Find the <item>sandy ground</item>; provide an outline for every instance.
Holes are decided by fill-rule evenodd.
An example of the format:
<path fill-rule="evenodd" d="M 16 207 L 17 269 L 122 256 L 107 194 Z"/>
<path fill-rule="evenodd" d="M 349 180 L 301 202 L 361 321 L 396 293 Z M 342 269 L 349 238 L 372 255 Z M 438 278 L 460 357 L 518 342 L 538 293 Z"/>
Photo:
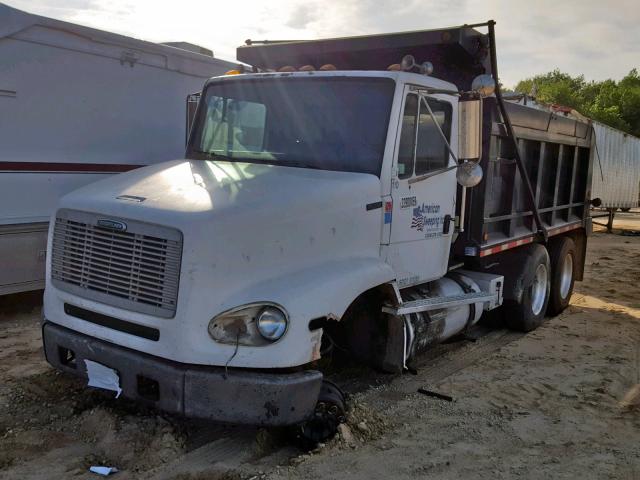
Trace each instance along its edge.
<path fill-rule="evenodd" d="M 620 407 L 619 401 L 640 379 L 640 237 L 621 234 L 640 229 L 640 213 L 619 215 L 615 234 L 596 233 L 590 240 L 585 281 L 577 285 L 570 308 L 528 336 L 501 330 L 478 329 L 478 341 L 465 340 L 443 345 L 421 359 L 417 375 L 387 376 L 360 369 L 345 375 L 345 386 L 352 392 L 350 422 L 334 440 L 310 453 L 301 452 L 282 431 L 222 426 L 172 417 L 86 388 L 79 381 L 56 373 L 44 362 L 40 345 L 40 293 L 0 297 L 0 478 L 98 478 L 86 471 L 90 465 L 114 465 L 122 470 L 115 478 L 202 479 L 449 478 L 640 478 L 640 410 Z M 416 393 L 422 386 L 454 397 L 451 402 Z"/>

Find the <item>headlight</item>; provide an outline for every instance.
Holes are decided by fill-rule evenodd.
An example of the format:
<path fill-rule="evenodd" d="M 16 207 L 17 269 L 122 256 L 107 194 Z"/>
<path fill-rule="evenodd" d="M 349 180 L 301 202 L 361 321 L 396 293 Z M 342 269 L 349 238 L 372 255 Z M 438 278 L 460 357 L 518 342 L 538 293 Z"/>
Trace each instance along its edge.
<path fill-rule="evenodd" d="M 257 321 L 257 328 L 261 335 L 266 339 L 272 341 L 276 341 L 284 335 L 287 327 L 287 319 L 284 313 L 278 308 L 269 306 L 263 309 L 258 316 Z"/>
<path fill-rule="evenodd" d="M 235 345 L 260 346 L 272 343 L 280 339 L 285 334 L 288 324 L 288 317 L 284 309 L 278 305 L 266 303 L 256 303 L 235 308 L 224 312 L 216 316 L 209 322 L 208 329 L 209 334 L 216 342 Z"/>

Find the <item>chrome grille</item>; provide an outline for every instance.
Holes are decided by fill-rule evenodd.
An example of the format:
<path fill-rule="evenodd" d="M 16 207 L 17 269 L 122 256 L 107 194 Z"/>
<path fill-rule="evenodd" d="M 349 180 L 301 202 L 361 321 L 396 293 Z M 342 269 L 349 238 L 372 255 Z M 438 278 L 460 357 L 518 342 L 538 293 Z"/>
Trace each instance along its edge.
<path fill-rule="evenodd" d="M 52 281 L 56 287 L 79 296 L 122 308 L 168 318 L 175 316 L 178 288 L 183 235 L 177 230 L 137 221 L 110 218 L 92 213 L 63 209 L 58 212 L 54 227 L 51 260 L 51 271 Z M 115 223 L 126 226 L 126 231 L 120 231 L 101 226 Z"/>

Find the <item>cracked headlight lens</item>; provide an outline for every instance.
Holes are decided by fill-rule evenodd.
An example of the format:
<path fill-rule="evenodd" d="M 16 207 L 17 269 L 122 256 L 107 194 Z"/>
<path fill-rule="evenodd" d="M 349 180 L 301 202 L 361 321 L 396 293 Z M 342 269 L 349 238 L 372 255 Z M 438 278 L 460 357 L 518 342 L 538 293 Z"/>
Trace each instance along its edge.
<path fill-rule="evenodd" d="M 209 335 L 217 342 L 232 345 L 261 346 L 270 344 L 280 339 L 286 332 L 288 325 L 288 316 L 283 308 L 274 304 L 258 303 L 238 307 L 224 312 L 211 319 L 208 326 Z"/>

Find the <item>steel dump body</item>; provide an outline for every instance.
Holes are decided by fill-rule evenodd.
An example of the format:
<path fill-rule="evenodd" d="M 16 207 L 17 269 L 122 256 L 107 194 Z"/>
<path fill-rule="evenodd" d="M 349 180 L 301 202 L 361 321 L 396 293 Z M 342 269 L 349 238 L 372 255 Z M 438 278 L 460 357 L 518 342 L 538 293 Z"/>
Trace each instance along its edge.
<path fill-rule="evenodd" d="M 590 190 L 592 169 L 592 129 L 588 124 L 549 112 L 507 102 L 506 107 L 517 137 L 519 149 L 530 179 L 535 201 L 544 226 L 550 236 L 572 229 L 582 228 L 589 219 Z M 496 106 L 496 98 L 486 98 L 484 103 L 482 167 L 485 176 L 480 184 L 466 192 L 466 215 L 463 226 L 464 230 L 455 243 L 454 250 L 458 255 L 475 256 L 485 256 L 501 251 L 512 242 L 526 243 L 534 240 L 537 230 L 529 198 L 514 158 L 514 143 L 507 135 Z"/>

